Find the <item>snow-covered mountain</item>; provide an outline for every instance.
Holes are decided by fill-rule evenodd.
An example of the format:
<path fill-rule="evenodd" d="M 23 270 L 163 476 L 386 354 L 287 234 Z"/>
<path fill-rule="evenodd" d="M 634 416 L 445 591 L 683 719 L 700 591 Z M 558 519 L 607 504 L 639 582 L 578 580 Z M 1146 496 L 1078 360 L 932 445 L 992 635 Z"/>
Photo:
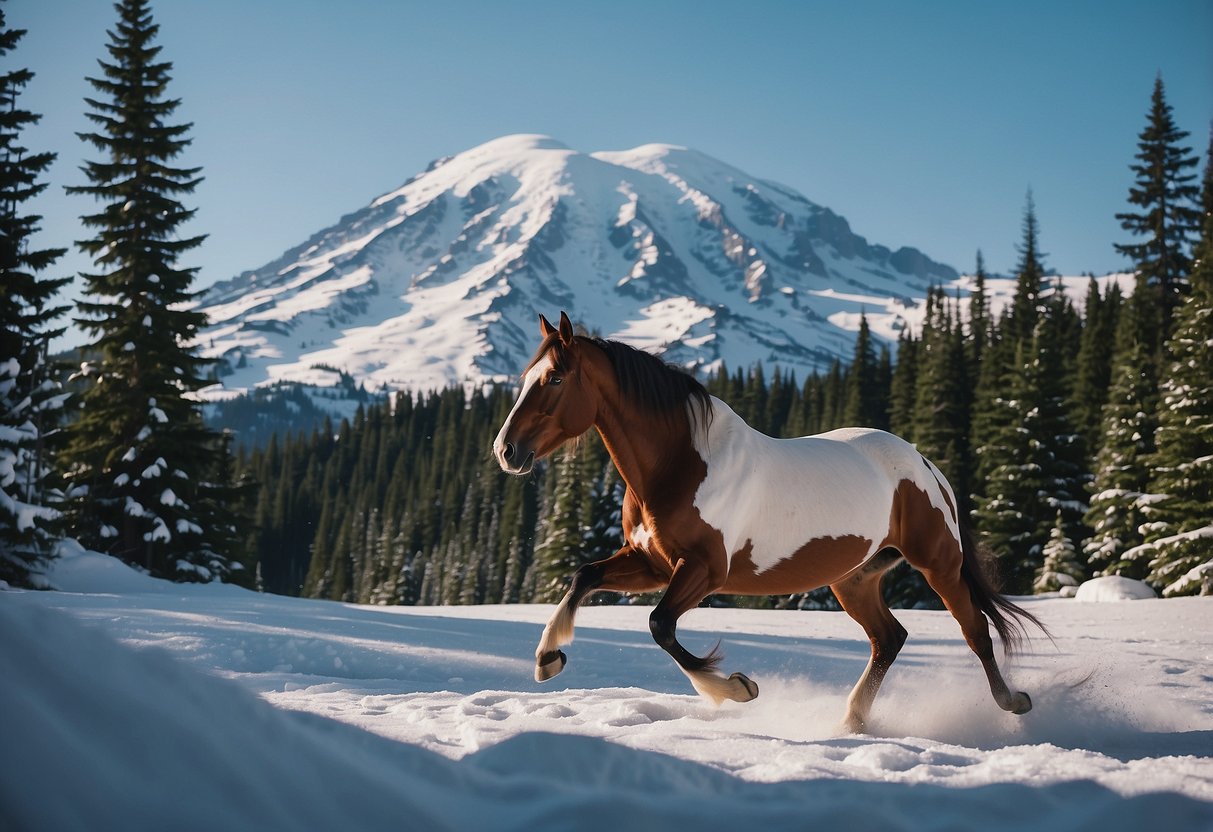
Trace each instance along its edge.
<path fill-rule="evenodd" d="M 223 359 L 223 384 L 229 394 L 280 380 L 329 387 L 342 372 L 371 389 L 425 389 L 514 378 L 537 344 L 536 315 L 565 312 L 592 331 L 661 353 L 669 361 L 694 366 L 776 364 L 804 374 L 850 354 L 861 311 L 866 312 L 876 334 L 892 340 L 932 283 L 952 283 L 959 275 L 910 247 L 892 251 L 853 233 L 845 219 L 784 186 L 754 177 L 692 149 L 656 144 L 618 152 L 581 153 L 543 136 L 515 134 L 434 162 L 428 169 L 263 267 L 212 287 L 199 302 L 213 322 L 202 337 L 203 353 Z"/>

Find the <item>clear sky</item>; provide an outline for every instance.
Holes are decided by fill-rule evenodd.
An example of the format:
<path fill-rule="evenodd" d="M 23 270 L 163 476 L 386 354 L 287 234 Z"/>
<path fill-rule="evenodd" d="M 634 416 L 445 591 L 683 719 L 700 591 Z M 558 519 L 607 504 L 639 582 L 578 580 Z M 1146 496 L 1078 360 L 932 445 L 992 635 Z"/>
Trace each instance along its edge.
<path fill-rule="evenodd" d="M 199 287 L 256 268 L 424 168 L 430 161 L 511 132 L 545 133 L 581 151 L 616 150 L 656 141 L 694 147 L 759 177 L 777 180 L 847 217 L 856 233 L 894 248 L 908 244 L 961 270 L 971 270 L 978 248 L 996 273 L 1013 269 L 1026 191 L 1034 194 L 1047 266 L 1064 273 L 1103 273 L 1127 267 L 1111 243 L 1127 239 L 1113 215 L 1125 209 L 1135 148 L 1159 72 L 1187 142 L 1203 158 L 1213 117 L 1213 2 L 1209 0 L 1103 0 L 748 2 L 658 0 L 593 2 L 342 0 L 151 0 L 165 59 L 175 63 L 170 95 L 183 99 L 176 122 L 193 122 L 193 143 L 179 163 L 203 168 L 204 181 L 186 204 L 199 212 L 184 234 L 210 235 L 181 265 L 201 267 Z M 7 0 L 8 26 L 29 32 L 6 62 L 37 73 L 19 103 L 44 118 L 22 137 L 28 149 L 58 152 L 47 192 L 29 207 L 44 217 L 37 245 L 62 246 L 87 236 L 75 218 L 94 209 L 87 197 L 64 195 L 62 186 L 85 184 L 80 162 L 99 157 L 74 134 L 89 128 L 83 102 L 117 16 L 108 0 Z M 88 267 L 75 252 L 53 271 L 66 275 Z"/>

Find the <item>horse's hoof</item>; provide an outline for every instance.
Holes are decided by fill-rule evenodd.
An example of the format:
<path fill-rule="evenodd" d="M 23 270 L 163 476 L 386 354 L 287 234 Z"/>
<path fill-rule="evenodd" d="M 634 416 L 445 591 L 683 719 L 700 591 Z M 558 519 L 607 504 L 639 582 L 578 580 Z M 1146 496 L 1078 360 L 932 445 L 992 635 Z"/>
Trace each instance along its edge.
<path fill-rule="evenodd" d="M 757 697 L 759 693 L 759 689 L 756 683 L 741 673 L 733 673 L 729 678 L 746 690 L 744 695 L 737 696 L 734 701 L 744 702 L 751 701 Z"/>
<path fill-rule="evenodd" d="M 567 658 L 563 651 L 555 650 L 538 657 L 534 675 L 537 682 L 544 682 L 559 674 L 564 668 L 567 662 Z"/>
<path fill-rule="evenodd" d="M 1013 714 L 1020 715 L 1027 713 L 1032 709 L 1032 702 L 1027 693 L 1019 692 L 1012 697 L 1010 710 Z"/>

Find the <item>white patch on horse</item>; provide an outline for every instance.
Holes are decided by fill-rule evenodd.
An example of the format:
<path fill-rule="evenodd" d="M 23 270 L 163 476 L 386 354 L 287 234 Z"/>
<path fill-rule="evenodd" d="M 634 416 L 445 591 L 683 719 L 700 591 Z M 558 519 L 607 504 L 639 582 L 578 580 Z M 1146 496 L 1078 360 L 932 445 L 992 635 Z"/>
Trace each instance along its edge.
<path fill-rule="evenodd" d="M 633 529 L 631 535 L 631 541 L 633 546 L 643 550 L 648 551 L 652 538 L 652 532 L 643 524 L 638 524 Z"/>
<path fill-rule="evenodd" d="M 494 442 L 494 448 L 499 459 L 501 450 L 504 444 L 504 438 L 508 433 L 513 419 L 522 402 L 524 401 L 531 390 L 540 380 L 545 372 L 553 367 L 551 356 L 545 356 L 526 373 L 523 379 L 523 385 L 514 405 L 504 422 Z"/>
<path fill-rule="evenodd" d="M 704 521 L 721 532 L 729 561 L 748 546 L 757 573 L 767 571 L 815 539 L 855 535 L 871 541 L 862 563 L 874 555 L 887 535 L 894 494 L 900 480 L 910 479 L 936 502 L 939 488 L 914 447 L 900 438 L 879 430 L 852 428 L 796 439 L 772 439 L 751 428 L 721 400 L 712 398 L 713 418 L 707 437 L 694 436 L 694 447 L 707 465 L 707 475 L 695 494 L 694 503 Z M 944 505 L 950 524 L 954 521 Z"/>

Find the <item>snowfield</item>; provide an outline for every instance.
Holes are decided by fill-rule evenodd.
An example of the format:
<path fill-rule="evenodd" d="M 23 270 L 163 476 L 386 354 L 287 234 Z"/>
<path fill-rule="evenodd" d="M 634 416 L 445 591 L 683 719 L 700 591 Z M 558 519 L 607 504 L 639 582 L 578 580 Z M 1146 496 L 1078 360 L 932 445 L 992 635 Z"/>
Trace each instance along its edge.
<path fill-rule="evenodd" d="M 0 713 L 5 714 L 0 756 L 0 827 L 18 830 L 258 829 L 667 830 L 672 828 L 865 829 L 1213 830 L 1213 598 L 1099 602 L 1046 597 L 1023 602 L 1052 629 L 1008 666 L 1012 684 L 1031 693 L 1036 709 L 1022 718 L 998 711 L 953 619 L 945 612 L 897 611 L 911 636 L 874 706 L 871 735 L 846 735 L 838 729 L 848 691 L 866 663 L 868 647 L 858 626 L 842 613 L 698 609 L 679 622 L 684 644 L 702 653 L 722 638 L 726 672 L 744 671 L 762 688 L 756 701 L 713 708 L 693 694 L 685 678 L 648 636 L 647 607 L 584 607 L 565 672 L 542 686 L 532 680 L 533 651 L 549 607 L 381 608 L 262 595 L 226 586 L 183 586 L 149 579 L 102 555 L 69 551 L 50 577 L 63 592 L 0 592 Z"/>

